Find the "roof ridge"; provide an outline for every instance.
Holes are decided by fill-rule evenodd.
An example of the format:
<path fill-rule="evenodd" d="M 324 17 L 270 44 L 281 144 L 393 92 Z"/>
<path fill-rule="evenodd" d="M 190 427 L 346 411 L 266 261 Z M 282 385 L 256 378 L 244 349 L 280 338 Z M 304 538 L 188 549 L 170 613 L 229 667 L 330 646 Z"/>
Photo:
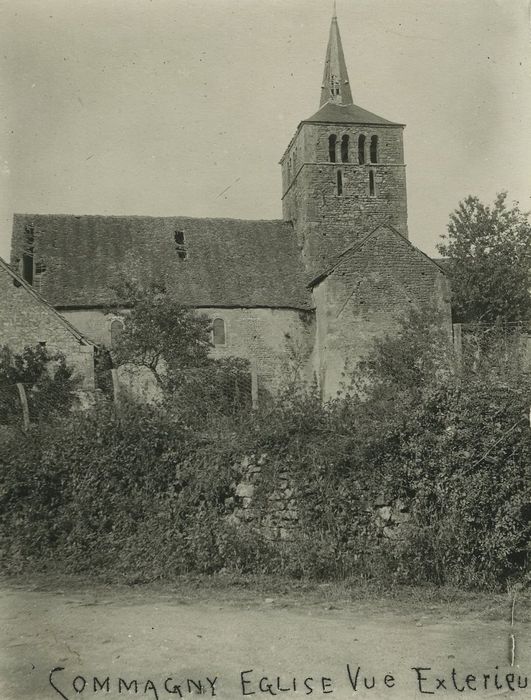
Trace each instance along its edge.
<path fill-rule="evenodd" d="M 164 219 L 168 220 L 181 219 L 187 219 L 201 221 L 234 221 L 254 223 L 261 223 L 290 224 L 290 222 L 281 218 L 277 219 L 256 219 L 229 217 L 207 217 L 180 215 L 160 215 L 126 214 L 85 214 L 59 213 L 34 213 L 14 212 L 13 218 L 43 217 L 56 218 L 75 218 L 84 219 L 89 218 L 112 219 Z"/>

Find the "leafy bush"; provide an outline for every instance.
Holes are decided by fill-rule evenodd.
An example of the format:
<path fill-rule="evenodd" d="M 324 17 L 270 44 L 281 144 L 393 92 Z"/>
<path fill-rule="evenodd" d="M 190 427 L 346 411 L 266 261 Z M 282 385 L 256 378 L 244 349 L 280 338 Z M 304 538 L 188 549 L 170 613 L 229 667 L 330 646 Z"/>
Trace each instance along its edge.
<path fill-rule="evenodd" d="M 15 388 L 17 382 L 24 385 L 31 420 L 49 419 L 56 415 L 63 415 L 69 412 L 76 399 L 77 380 L 73 376 L 73 370 L 67 366 L 65 358 L 61 353 L 51 353 L 44 347 L 27 347 L 20 353 L 14 353 L 8 346 L 0 346 L 0 355 L 0 423 L 8 423 L 20 420 L 21 411 L 20 400 Z"/>
<path fill-rule="evenodd" d="M 8 439 L 0 448 L 0 550 L 5 570 L 17 571 L 55 566 L 74 572 L 96 572 L 130 581 L 171 578 L 180 573 L 223 571 L 281 573 L 296 577 L 376 579 L 388 583 L 436 583 L 471 588 L 495 588 L 524 573 L 531 532 L 529 520 L 531 439 L 528 417 L 531 382 L 527 373 L 503 356 L 463 369 L 426 321 L 419 317 L 403 323 L 399 348 L 393 337 L 380 339 L 364 366 L 364 391 L 323 405 L 315 388 L 290 387 L 265 409 L 249 413 L 247 421 L 230 421 L 224 430 L 210 433 L 162 408 L 126 407 L 118 420 L 101 407 L 52 427 L 33 428 L 32 440 Z M 253 496 L 254 509 L 266 519 L 278 516 L 272 499 L 281 483 L 292 492 L 299 518 L 291 539 L 272 542 L 259 526 L 233 524 L 238 482 L 246 479 L 246 464 L 261 464 Z M 396 503 L 407 517 L 395 528 L 383 528 L 377 503 L 389 509 Z M 220 416 L 229 409 L 220 404 Z"/>
<path fill-rule="evenodd" d="M 214 422 L 226 418 L 230 424 L 239 417 L 248 418 L 252 408 L 251 376 L 249 362 L 238 358 L 223 358 L 210 362 L 203 367 L 190 368 L 173 372 L 166 397 L 166 409 L 187 425 L 203 430 Z"/>
<path fill-rule="evenodd" d="M 74 572 L 108 572 L 109 576 L 138 580 L 165 578 L 188 571 L 211 572 L 223 568 L 229 558 L 236 568 L 247 566 L 248 555 L 234 553 L 235 543 L 243 540 L 235 528 L 228 524 L 226 500 L 234 491 L 231 449 L 229 443 L 205 445 L 192 434 L 178 429 L 161 414 L 144 408 L 130 407 L 114 423 L 104 407 L 83 416 L 74 416 L 60 428 L 41 427 L 33 431 L 32 440 L 21 443 L 16 437 L 7 440 L 0 451 L 1 482 L 0 501 L 0 543 L 5 569 L 22 570 L 28 566 L 43 568 L 58 566 Z M 253 552 L 253 565 L 258 556 Z"/>

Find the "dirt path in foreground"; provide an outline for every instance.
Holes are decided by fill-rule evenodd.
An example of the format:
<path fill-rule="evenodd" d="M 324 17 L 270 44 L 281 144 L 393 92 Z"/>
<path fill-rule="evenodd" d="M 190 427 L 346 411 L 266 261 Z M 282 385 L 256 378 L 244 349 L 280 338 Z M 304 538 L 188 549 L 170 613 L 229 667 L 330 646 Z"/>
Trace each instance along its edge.
<path fill-rule="evenodd" d="M 516 624 L 516 666 L 508 667 L 508 624 L 503 621 L 487 622 L 469 614 L 456 619 L 436 613 L 415 615 L 396 606 L 355 603 L 337 605 L 299 604 L 295 607 L 282 598 L 232 601 L 226 599 L 190 602 L 178 595 L 154 590 L 50 591 L 4 586 L 0 593 L 1 650 L 0 671 L 0 700 L 54 700 L 61 698 L 84 700 L 123 700 L 130 697 L 163 700 L 200 697 L 215 697 L 225 700 L 271 698 L 370 698 L 377 700 L 462 697 L 481 698 L 531 698 L 531 623 Z M 518 689 L 518 675 L 522 684 L 527 673 L 528 689 Z"/>

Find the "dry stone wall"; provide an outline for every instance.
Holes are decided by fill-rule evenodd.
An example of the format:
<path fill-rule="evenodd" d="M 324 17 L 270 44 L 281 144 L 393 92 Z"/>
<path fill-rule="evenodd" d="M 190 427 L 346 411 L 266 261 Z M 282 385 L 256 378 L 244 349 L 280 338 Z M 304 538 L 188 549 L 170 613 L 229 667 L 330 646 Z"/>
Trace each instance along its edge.
<path fill-rule="evenodd" d="M 297 502 L 296 486 L 288 468 L 279 470 L 272 484 L 261 483 L 263 476 L 263 466 L 267 459 L 267 454 L 258 456 L 251 455 L 243 459 L 237 470 L 241 476 L 239 482 L 234 484 L 235 494 L 226 504 L 232 511 L 228 519 L 233 524 L 258 530 L 267 539 L 272 541 L 289 540 L 295 538 L 300 528 L 299 509 Z M 390 540 L 399 539 L 405 535 L 410 525 L 411 516 L 406 501 L 381 494 L 374 501 L 365 504 L 363 514 L 375 523 L 380 537 Z"/>

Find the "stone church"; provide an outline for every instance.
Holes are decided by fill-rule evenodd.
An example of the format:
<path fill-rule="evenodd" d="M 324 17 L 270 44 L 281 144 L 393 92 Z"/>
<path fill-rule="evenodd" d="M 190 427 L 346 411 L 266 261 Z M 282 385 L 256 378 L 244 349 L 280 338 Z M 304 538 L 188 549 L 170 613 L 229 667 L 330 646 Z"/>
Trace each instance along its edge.
<path fill-rule="evenodd" d="M 332 17 L 318 112 L 300 122 L 280 162 L 282 174 L 282 220 L 255 220 L 133 216 L 95 216 L 14 214 L 11 263 L 24 279 L 89 340 L 101 346 L 110 347 L 122 324 L 108 309 L 121 307 L 113 289 L 119 275 L 142 282 L 163 281 L 178 301 L 210 316 L 213 322 L 213 354 L 239 356 L 253 361 L 263 382 L 280 382 L 283 371 L 295 362 L 306 379 L 316 378 L 324 398 L 334 396 L 341 386 L 343 373 L 363 356 L 375 336 L 393 329 L 397 315 L 412 305 L 431 304 L 451 323 L 449 286 L 443 269 L 408 241 L 403 124 L 391 122 L 354 104 L 337 19 Z"/>

